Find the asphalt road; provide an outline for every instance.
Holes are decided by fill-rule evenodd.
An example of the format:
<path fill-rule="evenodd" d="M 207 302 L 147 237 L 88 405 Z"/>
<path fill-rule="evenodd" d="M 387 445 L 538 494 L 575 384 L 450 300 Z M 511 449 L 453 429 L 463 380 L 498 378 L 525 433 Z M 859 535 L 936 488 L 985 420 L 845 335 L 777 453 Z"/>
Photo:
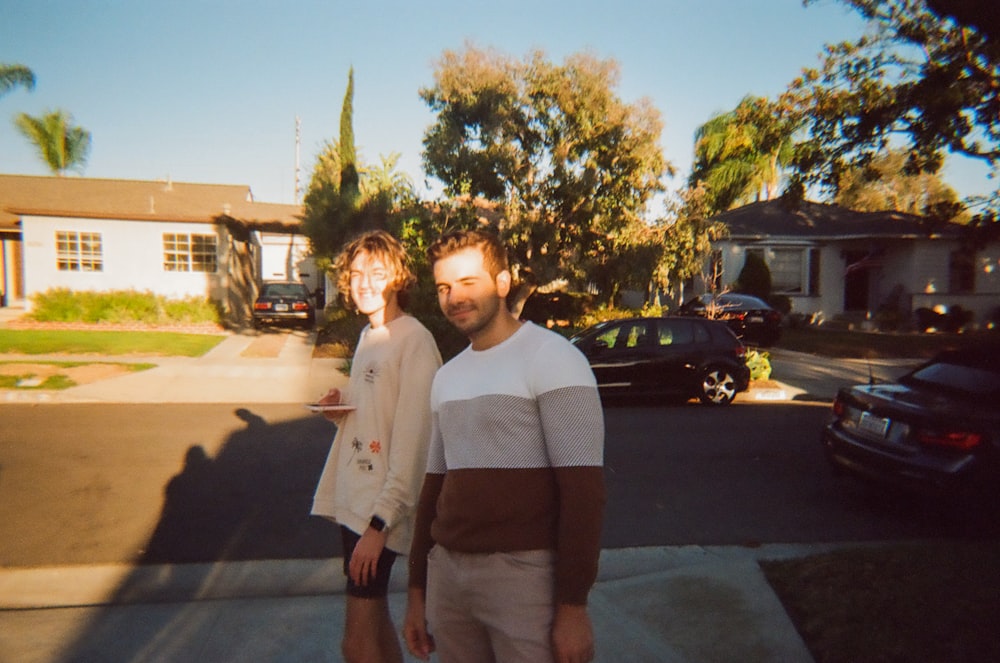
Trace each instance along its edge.
<path fill-rule="evenodd" d="M 0 405 L 0 566 L 27 566 L 116 562 L 148 563 L 339 556 L 339 540 L 334 525 L 308 515 L 312 493 L 332 438 L 333 426 L 320 417 L 304 412 L 300 405 L 258 405 L 239 408 L 223 405 Z M 613 407 L 606 409 L 606 470 L 608 493 L 604 547 L 883 540 L 957 536 L 997 536 L 999 518 L 976 512 L 953 514 L 921 501 L 871 490 L 829 475 L 816 437 L 830 406 L 823 402 L 737 404 L 727 408 L 708 408 L 694 404 L 661 407 Z"/>

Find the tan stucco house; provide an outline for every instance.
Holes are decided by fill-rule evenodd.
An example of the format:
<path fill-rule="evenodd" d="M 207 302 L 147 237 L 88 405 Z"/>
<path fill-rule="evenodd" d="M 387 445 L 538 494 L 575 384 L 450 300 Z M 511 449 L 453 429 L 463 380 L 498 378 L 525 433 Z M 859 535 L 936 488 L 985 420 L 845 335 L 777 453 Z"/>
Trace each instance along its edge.
<path fill-rule="evenodd" d="M 30 309 L 32 294 L 55 288 L 95 291 L 131 289 L 152 292 L 172 298 L 207 296 L 221 304 L 231 321 L 239 322 L 247 315 L 259 281 L 270 279 L 303 280 L 312 290 L 319 280 L 309 257 L 309 242 L 299 233 L 301 206 L 255 202 L 248 186 L 151 181 L 0 175 L 0 291 L 3 305 L 18 304 Z"/>

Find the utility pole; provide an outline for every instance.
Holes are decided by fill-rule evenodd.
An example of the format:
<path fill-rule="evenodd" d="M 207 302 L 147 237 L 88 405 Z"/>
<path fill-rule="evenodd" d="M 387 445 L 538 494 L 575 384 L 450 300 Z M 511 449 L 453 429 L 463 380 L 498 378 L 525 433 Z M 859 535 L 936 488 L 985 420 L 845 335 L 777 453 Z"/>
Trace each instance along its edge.
<path fill-rule="evenodd" d="M 294 196 L 294 204 L 300 204 L 300 195 L 301 191 L 300 186 L 300 144 L 301 124 L 299 116 L 296 115 L 295 120 L 295 173 Z"/>

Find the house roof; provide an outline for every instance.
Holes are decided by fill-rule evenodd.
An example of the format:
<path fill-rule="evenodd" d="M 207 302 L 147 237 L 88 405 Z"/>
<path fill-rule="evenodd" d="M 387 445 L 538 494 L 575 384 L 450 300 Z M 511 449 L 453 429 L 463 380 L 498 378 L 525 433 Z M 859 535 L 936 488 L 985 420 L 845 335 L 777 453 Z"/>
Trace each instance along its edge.
<path fill-rule="evenodd" d="M 931 227 L 924 217 L 894 211 L 874 212 L 858 212 L 837 205 L 803 201 L 793 204 L 780 199 L 751 204 L 719 214 L 715 219 L 727 226 L 732 239 L 748 240 L 775 239 L 839 240 L 865 238 L 910 238 L 956 236 L 962 227 L 957 224 L 942 224 Z"/>
<path fill-rule="evenodd" d="M 0 230 L 17 229 L 21 216 L 63 216 L 75 218 L 87 218 L 214 223 L 224 220 L 235 221 L 250 227 L 267 227 L 270 231 L 297 227 L 300 222 L 301 205 L 254 202 L 248 185 L 197 184 L 169 181 L 147 181 L 45 176 L 0 175 Z"/>

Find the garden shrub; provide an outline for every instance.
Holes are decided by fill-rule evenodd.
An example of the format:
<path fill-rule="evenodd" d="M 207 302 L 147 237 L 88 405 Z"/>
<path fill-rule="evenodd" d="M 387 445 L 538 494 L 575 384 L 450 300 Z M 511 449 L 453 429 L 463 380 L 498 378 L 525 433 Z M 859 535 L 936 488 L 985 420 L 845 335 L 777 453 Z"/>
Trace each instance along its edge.
<path fill-rule="evenodd" d="M 748 349 L 747 354 L 747 364 L 751 372 L 750 381 L 765 380 L 769 380 L 772 370 L 770 362 L 770 357 L 768 352 L 761 351 L 754 349 Z"/>
<path fill-rule="evenodd" d="M 102 292 L 86 291 L 73 291 L 66 288 L 56 288 L 32 295 L 33 306 L 29 318 L 39 321 L 102 323 L 187 324 L 208 322 L 219 323 L 219 313 L 215 304 L 206 298 L 191 297 L 182 299 L 172 299 L 146 291 L 123 290 Z"/>
<path fill-rule="evenodd" d="M 772 279 L 769 268 L 763 258 L 754 252 L 748 252 L 745 257 L 745 262 L 733 287 L 736 292 L 755 296 L 767 301 L 771 295 Z"/>

